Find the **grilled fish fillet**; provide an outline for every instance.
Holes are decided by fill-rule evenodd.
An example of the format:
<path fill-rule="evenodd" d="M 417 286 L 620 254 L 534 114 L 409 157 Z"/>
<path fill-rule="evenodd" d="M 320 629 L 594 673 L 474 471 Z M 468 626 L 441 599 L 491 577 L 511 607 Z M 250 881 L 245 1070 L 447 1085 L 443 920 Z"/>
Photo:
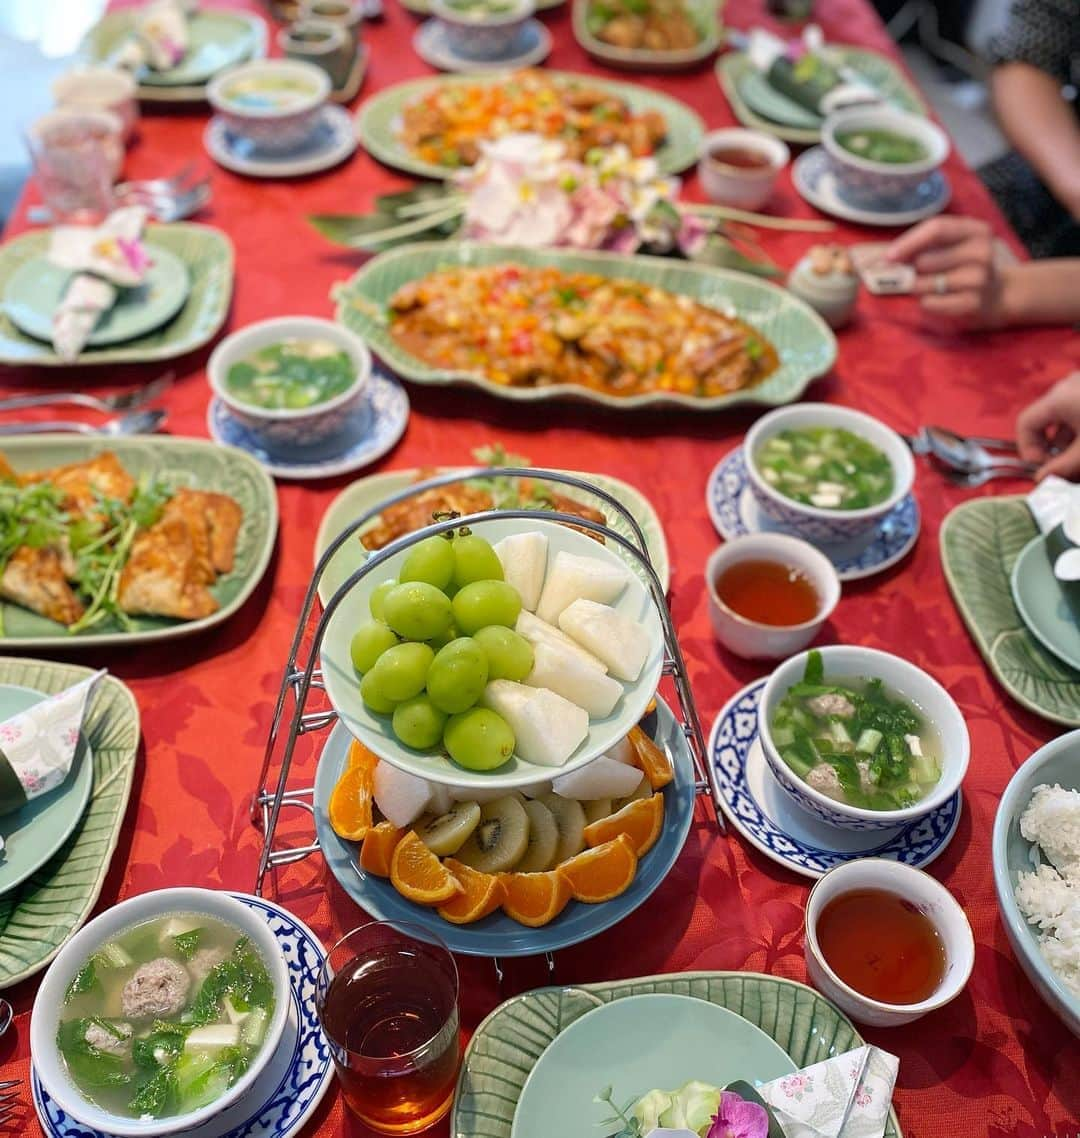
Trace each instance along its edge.
<path fill-rule="evenodd" d="M 74 623 L 84 614 L 84 607 L 68 584 L 60 554 L 50 547 L 34 548 L 22 546 L 12 554 L 0 575 L 0 593 L 4 598 L 67 626 Z"/>
<path fill-rule="evenodd" d="M 136 481 L 124 468 L 114 452 L 105 451 L 90 460 L 49 469 L 21 474 L 20 481 L 24 484 L 50 482 L 65 494 L 65 508 L 84 513 L 94 504 L 95 494 L 127 502 L 136 488 Z"/>
<path fill-rule="evenodd" d="M 123 611 L 133 615 L 159 615 L 191 620 L 208 616 L 220 607 L 203 580 L 190 530 L 183 519 L 174 516 L 161 518 L 155 525 L 141 532 L 136 538 L 120 578 L 118 600 Z"/>

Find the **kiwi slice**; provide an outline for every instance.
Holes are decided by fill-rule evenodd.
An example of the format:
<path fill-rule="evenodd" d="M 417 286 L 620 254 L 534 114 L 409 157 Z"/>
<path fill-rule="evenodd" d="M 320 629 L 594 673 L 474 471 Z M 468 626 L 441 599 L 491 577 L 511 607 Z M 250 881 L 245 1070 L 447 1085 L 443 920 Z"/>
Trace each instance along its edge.
<path fill-rule="evenodd" d="M 634 801 L 650 798 L 654 792 L 648 779 L 644 774 L 637 787 L 633 793 L 626 797 L 614 800 L 612 804 L 612 813 L 617 812 Z"/>
<path fill-rule="evenodd" d="M 608 816 L 613 813 L 612 799 L 610 797 L 582 802 L 587 824 L 591 824 Z"/>
<path fill-rule="evenodd" d="M 440 814 L 427 814 L 420 818 L 413 828 L 427 847 L 439 857 L 455 854 L 475 830 L 481 819 L 481 806 L 475 801 L 451 803 L 450 810 Z"/>
<path fill-rule="evenodd" d="M 540 872 L 555 868 L 555 856 L 559 839 L 559 831 L 554 817 L 549 809 L 539 800 L 529 800 L 523 805 L 530 823 L 527 851 L 515 868 L 517 872 Z"/>
<path fill-rule="evenodd" d="M 559 839 L 555 854 L 555 865 L 560 864 L 582 851 L 585 847 L 584 831 L 586 824 L 585 812 L 580 802 L 562 797 L 553 792 L 538 799 L 553 815 L 559 832 Z"/>
<path fill-rule="evenodd" d="M 484 873 L 506 872 L 514 868 L 527 851 L 530 825 L 529 818 L 517 795 L 511 794 L 480 806 L 478 824 L 455 855 L 460 862 Z"/>

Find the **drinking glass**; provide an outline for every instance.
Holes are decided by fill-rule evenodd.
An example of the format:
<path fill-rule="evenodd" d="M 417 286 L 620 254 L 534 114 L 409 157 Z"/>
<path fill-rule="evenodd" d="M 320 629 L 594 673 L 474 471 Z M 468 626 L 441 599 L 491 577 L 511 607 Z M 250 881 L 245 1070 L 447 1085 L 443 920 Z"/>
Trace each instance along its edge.
<path fill-rule="evenodd" d="M 316 989 L 316 1006 L 347 1104 L 365 1124 L 382 1134 L 408 1135 L 426 1129 L 446 1114 L 452 1102 L 460 1057 L 457 969 L 451 953 L 436 936 L 415 925 L 374 922 L 361 926 L 340 940 L 330 951 L 320 971 Z"/>
<path fill-rule="evenodd" d="M 46 206 L 58 221 L 93 222 L 102 220 L 113 207 L 113 184 L 123 161 L 122 122 L 111 112 L 91 110 L 56 110 L 40 117 L 27 127 L 26 140 L 32 159 L 34 175 Z"/>

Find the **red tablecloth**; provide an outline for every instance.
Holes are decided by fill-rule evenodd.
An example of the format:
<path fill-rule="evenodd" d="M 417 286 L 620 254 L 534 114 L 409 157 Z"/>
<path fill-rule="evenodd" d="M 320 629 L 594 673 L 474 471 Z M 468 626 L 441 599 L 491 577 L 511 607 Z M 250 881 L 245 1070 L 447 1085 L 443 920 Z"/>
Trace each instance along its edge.
<path fill-rule="evenodd" d="M 955 696 L 971 727 L 972 757 L 959 832 L 932 870 L 964 904 L 975 932 L 978 962 L 966 992 L 950 1006 L 906 1028 L 865 1034 L 902 1057 L 895 1103 L 909 1138 L 962 1135 L 1066 1138 L 1080 1116 L 1077 1042 L 1045 1007 L 1014 961 L 998 917 L 992 883 L 990 836 L 997 799 L 1014 769 L 1056 729 L 1010 702 L 981 662 L 949 598 L 938 559 L 937 534 L 944 513 L 967 496 L 922 466 L 917 485 L 924 527 L 914 554 L 886 574 L 848 586 L 823 639 L 855 642 L 900 653 L 935 674 Z M 261 841 L 246 813 L 294 620 L 311 571 L 313 538 L 322 512 L 349 478 L 313 485 L 281 484 L 278 551 L 260 588 L 241 613 L 216 631 L 166 647 L 65 655 L 106 666 L 132 686 L 142 708 L 144 741 L 124 832 L 98 908 L 142 891 L 186 883 L 250 890 Z M 473 392 L 410 388 L 413 412 L 405 438 L 378 469 L 469 461 L 473 447 L 497 440 L 538 464 L 589 469 L 620 477 L 647 493 L 662 519 L 673 556 L 672 610 L 706 732 L 723 702 L 764 671 L 717 648 L 707 620 L 703 564 L 717 541 L 702 502 L 708 472 L 743 436 L 750 414 L 620 413 L 573 404 L 521 407 Z M 711 828 L 704 805 L 674 871 L 646 906 L 607 933 L 557 956 L 556 982 L 574 983 L 689 969 L 750 969 L 806 980 L 801 933 L 807 882 Z M 857 321 L 840 335 L 839 365 L 810 395 L 863 408 L 903 431 L 928 421 L 1008 435 L 1018 408 L 1057 377 L 1080 364 L 1080 342 L 1063 329 L 948 337 L 928 330 L 912 302 L 864 298 Z M 361 152 L 342 169 L 289 183 L 250 181 L 215 168 L 213 205 L 202 219 L 227 231 L 237 246 L 237 276 L 229 328 L 288 313 L 331 314 L 330 287 L 353 272 L 361 258 L 327 245 L 303 220 L 307 212 L 364 210 L 375 194 L 409 184 Z M 270 892 L 331 942 L 363 918 L 316 857 L 280 873 Z M 126 168 L 131 177 L 162 175 L 201 150 L 206 108 L 147 113 Z M 385 23 L 365 30 L 372 62 L 362 96 L 427 71 L 409 46 L 415 21 L 391 0 Z M 501 994 L 488 961 L 461 959 L 464 1024 L 470 1029 L 505 996 L 548 981 L 542 961 L 511 962 Z M 206 437 L 206 351 L 180 362 L 180 379 L 168 396 L 170 432 Z M 830 39 L 896 52 L 865 0 L 819 0 L 818 13 Z M 641 79 L 692 104 L 712 128 L 734 121 L 711 67 L 695 74 Z M 10 993 L 18 1020 L 0 1042 L 0 1078 L 29 1079 L 28 1024 L 36 983 L 29 980 Z M 79 382 L 91 387 L 136 381 L 162 368 L 77 372 L 0 371 L 5 391 Z M 947 165 L 955 212 L 989 218 L 1008 237 L 978 180 L 955 156 Z M 566 7 L 544 17 L 556 36 L 550 67 L 595 70 L 574 41 Z M 345 1114 L 336 1090 L 329 1095 L 304 1134 L 358 1136 L 367 1131 Z M 764 234 L 763 244 L 787 268 L 814 239 L 808 235 Z M 730 2 L 726 18 L 736 27 L 762 20 L 763 2 Z M 774 206 L 782 214 L 812 216 L 785 179 Z M 8 1132 L 37 1135 L 40 1127 L 27 1107 Z M 305 751 L 296 777 L 310 780 L 314 757 Z M 839 239 L 873 239 L 876 234 L 849 228 Z"/>

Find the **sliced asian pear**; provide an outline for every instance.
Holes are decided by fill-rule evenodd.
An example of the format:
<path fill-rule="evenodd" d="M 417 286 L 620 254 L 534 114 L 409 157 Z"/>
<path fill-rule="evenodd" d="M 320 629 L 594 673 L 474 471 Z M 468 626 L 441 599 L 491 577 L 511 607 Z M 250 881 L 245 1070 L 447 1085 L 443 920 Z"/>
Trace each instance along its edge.
<path fill-rule="evenodd" d="M 603 754 L 584 766 L 554 779 L 553 791 L 561 797 L 584 801 L 606 798 L 623 798 L 633 793 L 641 779 L 641 773 L 637 768 L 623 764 Z"/>
<path fill-rule="evenodd" d="M 534 646 L 533 668 L 523 681 L 527 685 L 551 690 L 584 708 L 591 718 L 603 718 L 609 715 L 622 696 L 623 688 L 619 682 L 583 661 L 572 649 L 554 642 L 542 642 Z"/>
<path fill-rule="evenodd" d="M 608 668 L 601 660 L 583 648 L 558 628 L 543 621 L 523 609 L 515 625 L 515 630 L 535 647 L 539 643 L 546 642 L 565 646 L 577 654 L 582 661 L 606 673 Z"/>
<path fill-rule="evenodd" d="M 564 765 L 588 734 L 590 718 L 585 710 L 552 691 L 500 679 L 488 683 L 482 699 L 483 704 L 502 716 L 510 726 L 516 741 L 515 752 L 521 759 L 540 765 L 556 767 Z"/>
<path fill-rule="evenodd" d="M 501 787 L 494 787 L 490 788 L 463 786 L 451 786 L 447 788 L 453 802 L 474 801 L 483 806 L 500 798 L 505 795 L 505 789 Z M 436 808 L 432 806 L 432 812 Z"/>
<path fill-rule="evenodd" d="M 637 765 L 635 751 L 629 735 L 624 737 L 612 746 L 606 753 L 607 756 L 621 763 L 629 765 Z"/>
<path fill-rule="evenodd" d="M 630 579 L 629 571 L 622 566 L 603 559 L 577 555 L 562 551 L 557 553 L 552 566 L 547 575 L 536 611 L 538 617 L 549 623 L 555 623 L 563 611 L 575 600 L 582 598 L 606 604 L 617 599 Z"/>
<path fill-rule="evenodd" d="M 520 595 L 523 608 L 530 612 L 535 612 L 543 587 L 546 571 L 548 552 L 548 536 L 536 531 L 509 535 L 494 545 L 494 550 L 503 568 L 505 581 L 514 587 Z"/>
<path fill-rule="evenodd" d="M 400 829 L 406 827 L 427 810 L 431 800 L 431 787 L 427 781 L 415 775 L 397 768 L 384 761 L 380 761 L 374 770 L 373 789 L 375 802 L 384 817 Z"/>
<path fill-rule="evenodd" d="M 585 598 L 579 598 L 563 611 L 559 618 L 559 624 L 561 629 L 604 662 L 612 675 L 628 682 L 637 680 L 649 656 L 651 646 L 648 634 L 642 625 L 608 606 Z"/>

